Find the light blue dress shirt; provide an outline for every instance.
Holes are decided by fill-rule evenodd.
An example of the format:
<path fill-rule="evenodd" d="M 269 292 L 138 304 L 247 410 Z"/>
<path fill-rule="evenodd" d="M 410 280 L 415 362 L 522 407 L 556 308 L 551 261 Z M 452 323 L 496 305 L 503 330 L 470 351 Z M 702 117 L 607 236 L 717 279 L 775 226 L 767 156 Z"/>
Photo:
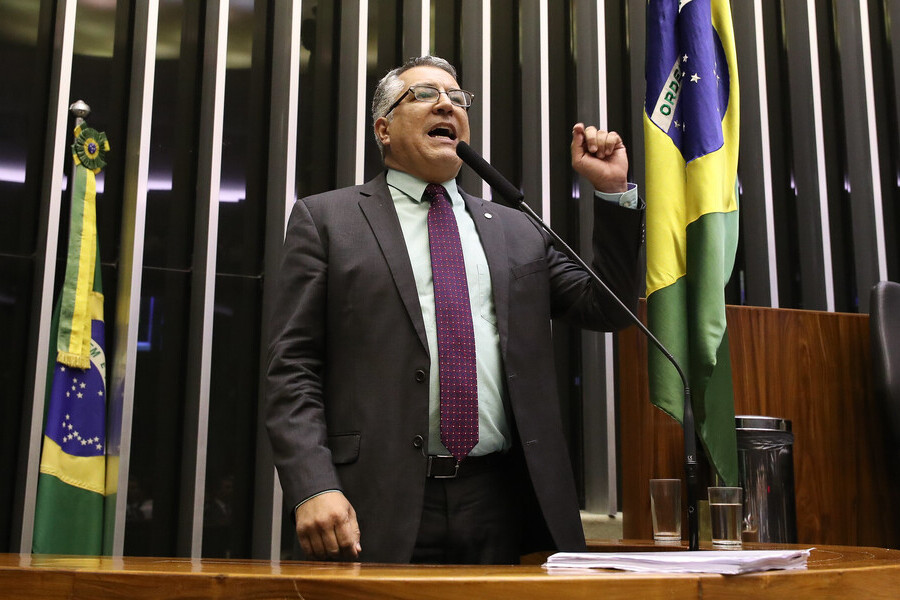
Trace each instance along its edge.
<path fill-rule="evenodd" d="M 442 184 L 447 191 L 457 222 L 466 269 L 473 323 L 476 350 L 479 417 L 479 442 L 470 453 L 472 457 L 508 450 L 511 445 L 511 436 L 503 405 L 504 375 L 488 264 L 474 223 L 457 188 L 455 179 Z M 427 217 L 431 203 L 421 201 L 427 183 L 403 172 L 388 170 L 387 181 L 399 219 L 414 276 L 427 337 L 430 360 L 429 377 L 429 429 L 427 447 L 429 454 L 449 454 L 440 440 L 440 412 L 437 334 Z"/>

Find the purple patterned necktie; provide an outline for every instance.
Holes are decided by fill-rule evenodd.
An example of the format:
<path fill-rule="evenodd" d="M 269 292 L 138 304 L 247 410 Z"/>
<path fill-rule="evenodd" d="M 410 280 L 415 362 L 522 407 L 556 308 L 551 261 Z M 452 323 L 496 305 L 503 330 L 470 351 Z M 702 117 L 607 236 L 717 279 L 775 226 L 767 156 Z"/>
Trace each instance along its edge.
<path fill-rule="evenodd" d="M 462 461 L 478 441 L 478 406 L 475 343 L 466 272 L 457 224 L 447 192 L 443 186 L 430 184 L 425 188 L 424 199 L 432 201 L 428 216 L 428 225 L 435 304 L 439 365 L 440 409 L 440 423 L 441 441 L 456 459 Z"/>

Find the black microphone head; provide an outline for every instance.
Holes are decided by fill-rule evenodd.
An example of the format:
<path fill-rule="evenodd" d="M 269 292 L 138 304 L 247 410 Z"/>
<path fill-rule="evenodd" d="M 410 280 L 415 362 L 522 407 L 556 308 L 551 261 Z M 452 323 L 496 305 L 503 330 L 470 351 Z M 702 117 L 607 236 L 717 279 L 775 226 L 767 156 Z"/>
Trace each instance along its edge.
<path fill-rule="evenodd" d="M 457 155 L 471 168 L 504 200 L 513 207 L 517 207 L 524 197 L 521 191 L 514 186 L 506 179 L 492 166 L 483 159 L 470 145 L 463 141 L 458 141 L 456 148 Z"/>

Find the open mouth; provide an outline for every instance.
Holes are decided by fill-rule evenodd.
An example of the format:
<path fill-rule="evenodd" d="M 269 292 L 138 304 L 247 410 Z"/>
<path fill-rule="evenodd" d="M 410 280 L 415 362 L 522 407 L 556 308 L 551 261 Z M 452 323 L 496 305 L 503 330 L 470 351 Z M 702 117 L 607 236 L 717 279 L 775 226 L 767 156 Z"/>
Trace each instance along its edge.
<path fill-rule="evenodd" d="M 456 140 L 456 134 L 450 129 L 442 127 L 438 127 L 429 131 L 428 134 L 431 137 L 445 137 L 453 141 Z"/>

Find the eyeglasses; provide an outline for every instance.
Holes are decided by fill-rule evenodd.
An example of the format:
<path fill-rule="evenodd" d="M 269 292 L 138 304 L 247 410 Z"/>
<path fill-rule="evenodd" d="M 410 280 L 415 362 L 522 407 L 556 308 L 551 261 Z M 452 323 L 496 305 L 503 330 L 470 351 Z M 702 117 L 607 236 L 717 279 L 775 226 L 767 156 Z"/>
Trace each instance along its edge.
<path fill-rule="evenodd" d="M 439 102 L 441 93 L 446 94 L 448 98 L 453 105 L 468 109 L 471 105 L 475 95 L 465 90 L 457 89 L 442 91 L 432 86 L 426 85 L 413 85 L 408 88 L 389 108 L 383 116 L 387 116 L 409 93 L 413 94 L 416 101 L 435 103 Z"/>

